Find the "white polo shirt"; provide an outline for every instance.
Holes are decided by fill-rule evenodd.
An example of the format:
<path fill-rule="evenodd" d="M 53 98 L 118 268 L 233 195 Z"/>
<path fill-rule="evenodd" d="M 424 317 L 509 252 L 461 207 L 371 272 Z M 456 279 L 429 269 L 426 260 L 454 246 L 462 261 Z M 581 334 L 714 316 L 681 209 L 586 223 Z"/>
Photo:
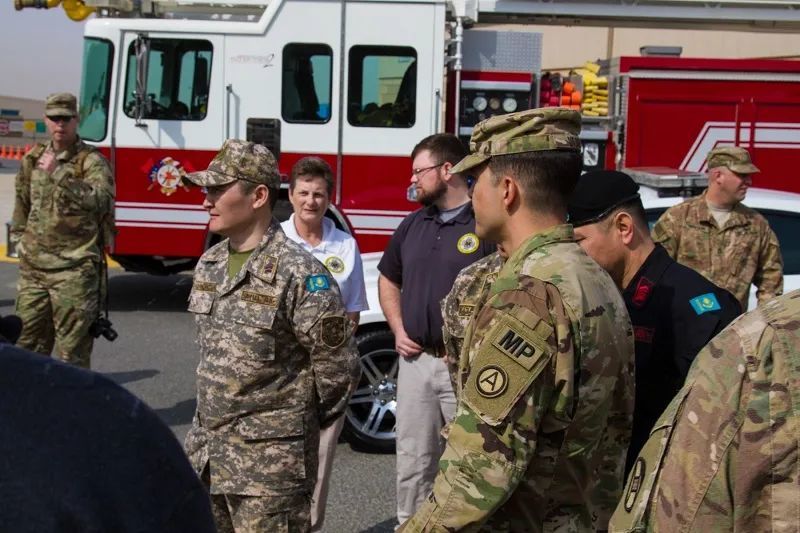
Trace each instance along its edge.
<path fill-rule="evenodd" d="M 289 238 L 299 244 L 325 265 L 339 285 L 345 307 L 347 312 L 359 312 L 369 309 L 367 301 L 361 256 L 355 238 L 335 227 L 334 222 L 325 216 L 322 220 L 323 230 L 323 236 L 321 241 L 317 246 L 313 247 L 298 235 L 294 222 L 294 213 L 289 219 L 281 223 L 282 229 Z"/>

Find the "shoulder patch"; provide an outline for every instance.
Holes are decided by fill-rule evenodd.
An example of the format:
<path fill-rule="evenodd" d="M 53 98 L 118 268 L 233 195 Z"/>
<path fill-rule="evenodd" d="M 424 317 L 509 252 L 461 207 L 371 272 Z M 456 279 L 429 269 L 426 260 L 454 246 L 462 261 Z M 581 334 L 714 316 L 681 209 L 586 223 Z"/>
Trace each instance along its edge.
<path fill-rule="evenodd" d="M 692 308 L 693 308 L 697 315 L 701 315 L 707 312 L 713 312 L 721 309 L 719 302 L 714 293 L 707 293 L 691 299 L 689 302 Z"/>
<path fill-rule="evenodd" d="M 637 307 L 642 307 L 649 299 L 653 291 L 654 283 L 646 277 L 642 276 L 637 283 L 632 299 L 632 303 Z"/>
<path fill-rule="evenodd" d="M 493 398 L 502 395 L 505 391 L 508 385 L 508 375 L 504 369 L 498 366 L 492 365 L 488 365 L 477 371 L 476 384 L 476 388 L 479 394 L 487 398 Z"/>
<path fill-rule="evenodd" d="M 310 292 L 314 292 L 326 290 L 330 289 L 330 284 L 328 279 L 326 275 L 322 274 L 318 274 L 316 275 L 311 275 L 307 276 L 305 281 L 306 289 Z"/>
<path fill-rule="evenodd" d="M 457 250 L 463 254 L 470 254 L 475 252 L 478 248 L 480 243 L 480 239 L 478 237 L 475 233 L 470 232 L 463 235 L 458 239 L 457 244 Z"/>
<path fill-rule="evenodd" d="M 344 316 L 338 315 L 331 315 L 322 317 L 320 327 L 320 339 L 323 344 L 330 348 L 337 348 L 343 344 L 347 337 L 347 320 Z"/>

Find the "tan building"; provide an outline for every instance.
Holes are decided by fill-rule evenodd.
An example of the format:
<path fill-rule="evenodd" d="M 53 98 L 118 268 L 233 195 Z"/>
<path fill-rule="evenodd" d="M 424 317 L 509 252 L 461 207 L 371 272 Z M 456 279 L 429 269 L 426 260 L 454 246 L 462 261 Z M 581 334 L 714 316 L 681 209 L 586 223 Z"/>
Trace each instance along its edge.
<path fill-rule="evenodd" d="M 44 114 L 44 101 L 31 99 L 7 96 L 0 96 L 0 154 L 5 146 L 22 146 L 40 141 L 47 138 L 46 132 L 42 118 Z"/>
<path fill-rule="evenodd" d="M 560 70 L 582 65 L 585 61 L 624 56 L 638 56 L 640 47 L 648 45 L 671 46 L 681 46 L 683 50 L 682 57 L 734 58 L 800 58 L 800 34 L 792 33 L 703 30 L 618 28 L 567 26 L 524 25 L 481 25 L 481 27 L 506 30 L 540 32 L 543 36 L 543 52 L 542 65 L 544 70 Z"/>

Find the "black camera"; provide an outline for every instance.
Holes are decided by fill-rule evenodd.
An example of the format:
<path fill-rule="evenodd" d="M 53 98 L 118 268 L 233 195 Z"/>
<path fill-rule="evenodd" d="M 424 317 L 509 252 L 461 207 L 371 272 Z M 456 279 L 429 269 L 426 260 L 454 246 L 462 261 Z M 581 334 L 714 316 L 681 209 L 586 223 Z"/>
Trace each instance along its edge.
<path fill-rule="evenodd" d="M 96 319 L 89 327 L 89 332 L 94 338 L 98 338 L 102 335 L 107 340 L 113 342 L 118 337 L 118 333 L 113 329 L 113 325 L 108 319 L 101 316 Z"/>

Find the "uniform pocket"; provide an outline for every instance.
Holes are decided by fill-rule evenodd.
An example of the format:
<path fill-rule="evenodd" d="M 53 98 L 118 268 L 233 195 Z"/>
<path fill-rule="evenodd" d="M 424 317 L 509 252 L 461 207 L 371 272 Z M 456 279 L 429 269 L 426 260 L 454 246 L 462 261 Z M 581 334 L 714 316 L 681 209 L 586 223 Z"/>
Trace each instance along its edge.
<path fill-rule="evenodd" d="M 236 421 L 235 431 L 242 440 L 251 455 L 271 458 L 258 465 L 258 472 L 253 474 L 263 481 L 276 480 L 292 480 L 305 479 L 306 473 L 304 410 L 290 412 L 278 410 L 249 415 Z"/>
<path fill-rule="evenodd" d="M 209 314 L 213 305 L 215 295 L 211 292 L 206 292 L 198 290 L 193 290 L 190 294 L 189 301 L 188 311 L 197 314 Z"/>

